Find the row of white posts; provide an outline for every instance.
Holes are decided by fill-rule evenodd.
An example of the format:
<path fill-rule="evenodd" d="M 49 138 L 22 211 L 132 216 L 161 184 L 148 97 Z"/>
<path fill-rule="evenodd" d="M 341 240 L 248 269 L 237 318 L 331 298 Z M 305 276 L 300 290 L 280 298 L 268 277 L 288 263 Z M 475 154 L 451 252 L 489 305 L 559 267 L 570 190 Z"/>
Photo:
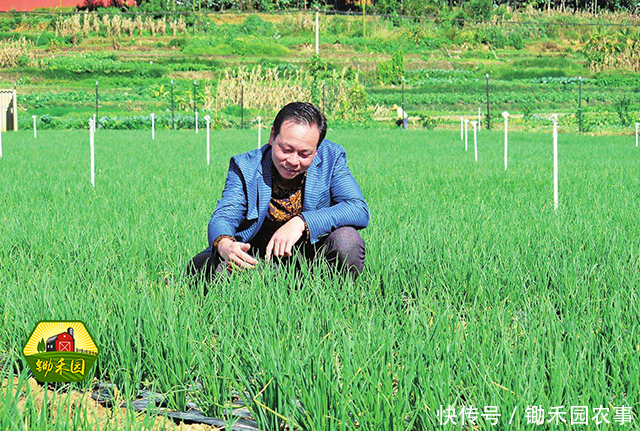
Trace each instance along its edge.
<path fill-rule="evenodd" d="M 553 124 L 553 182 L 554 204 L 554 209 L 557 210 L 559 201 L 558 188 L 558 118 L 557 114 L 553 114 L 549 119 Z M 472 123 L 474 138 L 474 151 L 475 161 L 478 161 L 477 132 L 479 129 L 479 121 L 470 121 L 461 117 L 461 141 L 464 133 L 465 151 L 468 151 L 468 124 Z M 508 166 L 508 122 L 509 114 L 506 110 L 502 115 L 504 119 L 504 169 L 507 170 Z M 640 123 L 636 123 L 636 148 L 638 145 L 638 130 Z"/>
<path fill-rule="evenodd" d="M 92 186 L 95 188 L 95 170 L 94 141 L 96 126 L 96 122 L 95 117 L 89 119 L 90 141 L 90 178 Z M 210 123 L 211 117 L 207 114 L 204 118 L 206 122 L 206 157 L 207 165 L 210 165 Z M 261 131 L 262 127 L 261 120 L 261 116 L 257 117 L 258 123 L 258 148 L 261 148 Z M 151 112 L 150 116 L 151 120 L 152 140 L 155 140 L 155 114 Z M 0 130 L 0 159 L 2 156 L 2 136 Z M 34 118 L 34 137 L 36 137 L 35 130 L 35 115 Z M 196 133 L 198 132 L 197 125 L 196 127 Z"/>
<path fill-rule="evenodd" d="M 548 118 L 553 122 L 553 172 L 554 194 L 554 207 L 557 211 L 559 199 L 558 188 L 558 116 L 555 114 Z M 481 113 L 479 108 L 478 115 L 478 121 L 470 121 L 461 117 L 461 138 L 465 143 L 465 151 L 468 151 L 468 123 L 471 122 L 474 132 L 474 153 L 475 161 L 478 162 L 478 155 L 477 134 L 480 129 L 480 117 Z M 94 117 L 89 119 L 90 139 L 90 176 L 92 187 L 95 187 L 95 167 L 94 144 L 94 138 L 96 127 L 96 118 L 94 114 Z M 508 122 L 509 114 L 506 110 L 502 115 L 504 119 L 504 169 L 507 170 L 508 166 Z M 210 116 L 206 114 L 205 118 L 207 130 L 206 137 L 206 142 L 207 148 L 206 155 L 207 165 L 210 165 Z M 258 149 L 261 145 L 261 131 L 262 127 L 261 120 L 261 116 L 257 117 L 258 123 Z M 155 114 L 151 112 L 152 140 L 155 140 Z M 635 123 L 636 147 L 638 147 L 638 140 L 640 123 Z M 37 138 L 36 116 L 34 114 L 33 121 L 34 138 Z M 2 158 L 2 132 L 0 129 L 0 158 Z M 196 133 L 198 133 L 197 118 L 196 112 Z"/>

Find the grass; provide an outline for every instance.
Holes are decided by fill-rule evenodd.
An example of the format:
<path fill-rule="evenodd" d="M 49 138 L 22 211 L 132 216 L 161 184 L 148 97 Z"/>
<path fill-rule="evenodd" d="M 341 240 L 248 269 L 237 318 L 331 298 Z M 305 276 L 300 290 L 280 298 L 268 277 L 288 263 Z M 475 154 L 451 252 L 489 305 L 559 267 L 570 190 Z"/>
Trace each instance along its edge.
<path fill-rule="evenodd" d="M 355 284 L 321 265 L 320 276 L 312 277 L 305 265 L 302 277 L 289 272 L 238 273 L 207 286 L 186 284 L 181 274 L 189 258 L 206 246 L 206 224 L 223 187 L 229 156 L 255 147 L 255 130 L 212 132 L 212 165 L 206 167 L 204 134 L 161 131 L 153 143 L 148 132 L 98 131 L 96 137 L 96 189 L 89 185 L 87 131 L 41 131 L 36 141 L 29 132 L 4 133 L 0 177 L 0 284 L 5 298 L 0 304 L 0 355 L 24 382 L 26 376 L 20 352 L 36 322 L 44 318 L 84 320 L 101 351 L 94 377 L 116 383 L 126 401 L 141 387 L 169 394 L 170 407 L 183 409 L 188 399 L 196 399 L 209 414 L 220 415 L 228 402 L 230 389 L 242 391 L 262 430 L 274 430 L 283 424 L 310 429 L 434 429 L 439 406 L 499 406 L 504 428 L 515 406 L 514 429 L 526 429 L 525 406 L 633 406 L 636 423 L 639 387 L 638 298 L 640 255 L 638 153 L 632 137 L 588 137 L 560 134 L 560 208 L 553 211 L 551 134 L 510 133 L 509 171 L 502 170 L 502 131 L 479 133 L 479 163 L 460 141 L 458 132 L 330 130 L 327 137 L 346 147 L 350 169 L 360 184 L 371 211 L 371 225 L 361 233 L 367 244 L 367 269 Z M 40 411 L 26 389 L 21 396 L 6 388 L 0 389 L 0 429 L 28 422 L 31 429 L 66 429 L 64 422 Z M 130 429 L 151 428 L 131 418 Z M 76 388 L 92 387 L 91 376 Z M 481 418 L 481 429 L 490 428 Z"/>

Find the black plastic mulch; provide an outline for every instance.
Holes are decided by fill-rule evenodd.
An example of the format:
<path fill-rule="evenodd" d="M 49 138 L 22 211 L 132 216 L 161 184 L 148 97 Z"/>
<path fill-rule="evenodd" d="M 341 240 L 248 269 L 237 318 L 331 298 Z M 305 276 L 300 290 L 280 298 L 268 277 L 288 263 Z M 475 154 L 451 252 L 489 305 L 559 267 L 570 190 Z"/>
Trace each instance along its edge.
<path fill-rule="evenodd" d="M 189 424 L 202 424 L 211 425 L 221 429 L 236 431 L 261 431 L 257 428 L 257 424 L 252 418 L 250 413 L 246 408 L 241 400 L 234 402 L 234 408 L 226 411 L 225 415 L 228 419 L 215 418 L 207 416 L 202 412 L 198 410 L 196 405 L 192 403 L 187 404 L 188 410 L 183 412 L 179 411 L 172 411 L 166 408 L 166 398 L 161 394 L 145 390 L 138 391 L 138 398 L 131 403 L 131 408 L 136 411 L 146 411 L 166 416 L 178 424 L 180 423 Z M 101 383 L 98 387 L 91 395 L 94 400 L 106 407 L 114 407 L 113 391 L 116 385 L 108 383 Z M 120 408 L 128 408 L 127 403 L 123 403 Z"/>

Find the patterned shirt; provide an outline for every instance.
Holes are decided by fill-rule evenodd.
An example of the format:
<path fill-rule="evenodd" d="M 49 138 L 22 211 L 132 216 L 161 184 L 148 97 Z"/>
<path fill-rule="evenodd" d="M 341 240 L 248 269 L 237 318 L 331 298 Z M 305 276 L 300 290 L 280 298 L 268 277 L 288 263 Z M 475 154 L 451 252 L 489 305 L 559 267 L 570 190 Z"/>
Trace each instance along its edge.
<path fill-rule="evenodd" d="M 267 214 L 263 223 L 259 231 L 251 241 L 252 246 L 259 249 L 261 253 L 265 251 L 266 247 L 274 233 L 287 222 L 293 218 L 301 214 L 302 209 L 304 186 L 306 178 L 306 171 L 299 184 L 290 189 L 285 189 L 279 186 L 276 180 L 279 176 L 276 169 L 273 167 L 272 176 L 272 191 Z M 303 217 L 305 230 L 301 239 L 306 240 L 309 238 L 309 232 L 307 224 Z M 235 240 L 232 236 L 221 235 L 213 242 L 213 247 L 217 247 L 220 240 L 226 237 Z"/>

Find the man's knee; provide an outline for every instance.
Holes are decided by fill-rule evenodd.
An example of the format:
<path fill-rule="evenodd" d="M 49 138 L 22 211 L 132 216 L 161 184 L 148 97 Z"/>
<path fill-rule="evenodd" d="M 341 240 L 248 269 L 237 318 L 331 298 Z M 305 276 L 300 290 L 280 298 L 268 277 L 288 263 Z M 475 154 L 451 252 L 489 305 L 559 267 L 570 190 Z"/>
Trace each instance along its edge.
<path fill-rule="evenodd" d="M 206 250 L 199 253 L 191 259 L 187 265 L 186 272 L 188 276 L 194 276 L 203 271 L 204 271 L 209 262 L 208 262 L 212 254 Z"/>
<path fill-rule="evenodd" d="M 365 242 L 354 227 L 346 226 L 334 230 L 328 237 L 325 243 L 327 250 L 327 257 L 331 260 L 336 260 L 341 265 L 345 265 L 352 271 L 357 270 L 357 274 L 363 270 L 365 261 Z"/>
<path fill-rule="evenodd" d="M 199 277 L 202 273 L 208 281 L 211 279 L 214 273 L 224 272 L 225 267 L 221 262 L 220 255 L 216 252 L 213 253 L 207 250 L 205 250 L 198 254 L 191 259 L 187 265 L 186 273 L 188 277 Z"/>

